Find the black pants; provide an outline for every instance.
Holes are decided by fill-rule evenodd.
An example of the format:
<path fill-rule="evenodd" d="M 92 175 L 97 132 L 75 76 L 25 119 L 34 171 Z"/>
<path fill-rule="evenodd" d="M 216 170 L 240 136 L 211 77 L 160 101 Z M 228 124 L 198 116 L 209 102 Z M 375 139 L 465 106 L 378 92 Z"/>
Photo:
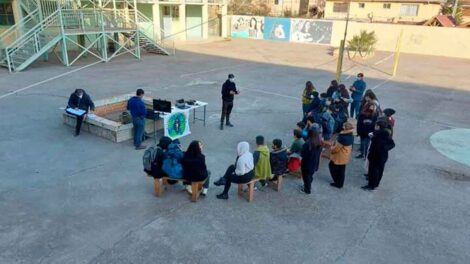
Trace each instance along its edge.
<path fill-rule="evenodd" d="M 332 178 L 336 187 L 341 188 L 342 188 L 344 184 L 345 174 L 346 165 L 337 165 L 330 161 L 329 164 L 329 170 Z"/>
<path fill-rule="evenodd" d="M 302 177 L 304 184 L 304 189 L 305 193 L 310 194 L 311 192 L 311 185 L 313 180 L 313 176 L 314 172 L 310 172 L 302 170 Z"/>
<path fill-rule="evenodd" d="M 78 135 L 80 134 L 81 127 L 83 122 L 84 116 L 84 115 L 80 116 L 76 116 L 76 121 L 75 134 Z"/>
<path fill-rule="evenodd" d="M 368 185 L 370 188 L 374 188 L 378 187 L 382 178 L 386 161 L 382 162 L 378 161 L 369 161 L 368 176 Z"/>
<path fill-rule="evenodd" d="M 238 184 L 243 183 L 247 183 L 251 181 L 253 177 L 253 171 L 241 176 L 235 174 L 235 167 L 236 166 L 232 165 L 228 167 L 224 176 L 225 180 L 225 184 L 223 193 L 227 195 L 232 183 L 232 182 Z"/>
<path fill-rule="evenodd" d="M 208 170 L 207 172 L 205 181 L 203 185 L 203 188 L 207 189 L 209 188 L 210 178 L 210 174 L 211 174 Z M 187 181 L 182 184 L 187 185 L 191 185 L 191 181 L 187 180 L 189 181 Z"/>
<path fill-rule="evenodd" d="M 225 117 L 226 118 L 226 122 L 229 123 L 230 123 L 230 115 L 233 108 L 233 102 L 223 101 L 222 109 L 221 120 L 221 124 L 225 123 L 224 122 Z"/>

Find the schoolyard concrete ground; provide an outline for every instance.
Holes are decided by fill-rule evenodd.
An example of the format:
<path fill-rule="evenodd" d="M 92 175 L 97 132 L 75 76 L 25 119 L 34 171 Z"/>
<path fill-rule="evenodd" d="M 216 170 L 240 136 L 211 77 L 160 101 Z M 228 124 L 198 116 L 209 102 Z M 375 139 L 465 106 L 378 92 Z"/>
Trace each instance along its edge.
<path fill-rule="evenodd" d="M 279 193 L 269 189 L 256 192 L 252 204 L 236 196 L 236 188 L 232 188 L 229 201 L 216 200 L 215 196 L 222 188 L 211 185 L 208 196 L 195 203 L 178 187 L 171 188 L 159 199 L 153 195 L 153 181 L 142 173 L 142 151 L 135 151 L 130 142 L 117 144 L 86 133 L 74 138 L 72 128 L 63 125 L 61 115 L 70 93 L 77 88 L 84 88 L 95 100 L 132 92 L 142 87 L 148 96 L 171 99 L 196 99 L 209 102 L 207 127 L 198 122 L 191 127 L 192 134 L 181 141 L 185 147 L 195 138 L 203 142 L 208 167 L 212 172 L 212 183 L 234 161 L 237 141 L 247 140 L 254 148 L 254 137 L 261 134 L 269 141 L 280 137 L 286 145 L 290 144 L 292 131 L 301 114 L 300 95 L 306 81 L 311 80 L 319 91 L 325 91 L 334 74 L 335 60 L 324 46 L 240 40 L 179 44 L 176 56 L 169 57 L 146 55 L 140 62 L 125 55 L 107 64 L 90 65 L 91 59 L 68 69 L 55 63 L 38 62 L 22 73 L 10 74 L 5 70 L 0 70 L 0 263 L 468 263 L 470 259 L 470 181 L 469 166 L 449 159 L 431 146 L 429 138 L 437 131 L 455 128 L 469 128 L 470 120 L 470 61 L 402 54 L 397 77 L 391 77 L 392 54 L 378 52 L 375 57 L 366 61 L 345 61 L 343 80 L 349 86 L 357 72 L 365 72 L 368 87 L 375 90 L 383 107 L 391 107 L 397 110 L 395 139 L 397 146 L 391 151 L 381 186 L 374 192 L 364 191 L 363 163 L 353 158 L 348 166 L 345 187 L 340 190 L 331 188 L 326 159 L 322 161 L 321 168 L 314 176 L 312 195 L 298 193 L 299 178 L 287 177 Z M 228 73 L 235 73 L 241 94 L 236 100 L 232 121 L 236 127 L 220 131 L 218 127 L 220 108 L 220 87 Z"/>

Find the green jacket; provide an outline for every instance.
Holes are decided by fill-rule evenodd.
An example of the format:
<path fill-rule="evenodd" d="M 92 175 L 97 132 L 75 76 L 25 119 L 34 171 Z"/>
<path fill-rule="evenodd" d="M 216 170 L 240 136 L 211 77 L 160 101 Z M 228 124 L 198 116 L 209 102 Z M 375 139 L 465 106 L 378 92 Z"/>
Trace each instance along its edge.
<path fill-rule="evenodd" d="M 263 146 L 258 146 L 254 154 L 256 163 L 255 166 L 255 178 L 263 180 L 270 179 L 272 174 L 271 170 L 270 159 L 270 152 L 267 146 L 263 145 Z"/>

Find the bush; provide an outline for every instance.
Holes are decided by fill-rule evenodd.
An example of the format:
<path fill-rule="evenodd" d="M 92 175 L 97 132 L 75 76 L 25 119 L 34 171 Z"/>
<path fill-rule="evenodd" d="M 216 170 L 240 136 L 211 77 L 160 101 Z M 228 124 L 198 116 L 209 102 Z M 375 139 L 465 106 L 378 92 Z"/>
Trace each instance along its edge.
<path fill-rule="evenodd" d="M 352 39 L 347 41 L 348 45 L 347 47 L 349 51 L 353 51 L 354 53 L 358 52 L 361 56 L 365 56 L 370 54 L 370 53 L 374 51 L 375 47 L 375 45 L 377 42 L 377 38 L 375 32 L 375 31 L 368 32 L 364 30 L 361 30 L 359 35 L 354 35 Z"/>

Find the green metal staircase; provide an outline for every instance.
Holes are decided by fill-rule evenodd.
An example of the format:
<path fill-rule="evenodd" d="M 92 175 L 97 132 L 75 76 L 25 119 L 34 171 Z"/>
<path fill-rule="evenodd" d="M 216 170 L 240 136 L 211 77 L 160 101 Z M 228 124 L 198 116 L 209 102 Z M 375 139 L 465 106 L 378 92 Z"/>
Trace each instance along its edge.
<path fill-rule="evenodd" d="M 22 2 L 21 7 L 26 14 L 21 20 L 8 30 L 0 35 L 0 65 L 8 68 L 10 72 L 23 70 L 39 58 L 60 46 L 62 54 L 61 62 L 68 67 L 87 52 L 104 62 L 106 62 L 123 52 L 129 52 L 140 59 L 140 48 L 152 53 L 166 55 L 172 55 L 165 47 L 159 36 L 155 37 L 150 36 L 149 32 L 153 32 L 153 25 L 151 20 L 135 9 L 120 9 L 98 8 L 94 5 L 90 8 L 83 8 L 78 0 L 59 0 L 55 1 L 43 0 L 17 0 Z M 67 46 L 68 41 L 80 47 L 82 51 L 74 60 L 69 62 Z M 75 36 L 93 34 L 96 38 L 89 46 L 83 46 L 73 40 Z M 117 51 L 110 55 L 106 52 L 109 41 L 116 43 L 120 47 Z M 125 41 L 115 37 L 120 34 L 124 37 Z M 92 51 L 92 47 L 99 52 Z"/>

